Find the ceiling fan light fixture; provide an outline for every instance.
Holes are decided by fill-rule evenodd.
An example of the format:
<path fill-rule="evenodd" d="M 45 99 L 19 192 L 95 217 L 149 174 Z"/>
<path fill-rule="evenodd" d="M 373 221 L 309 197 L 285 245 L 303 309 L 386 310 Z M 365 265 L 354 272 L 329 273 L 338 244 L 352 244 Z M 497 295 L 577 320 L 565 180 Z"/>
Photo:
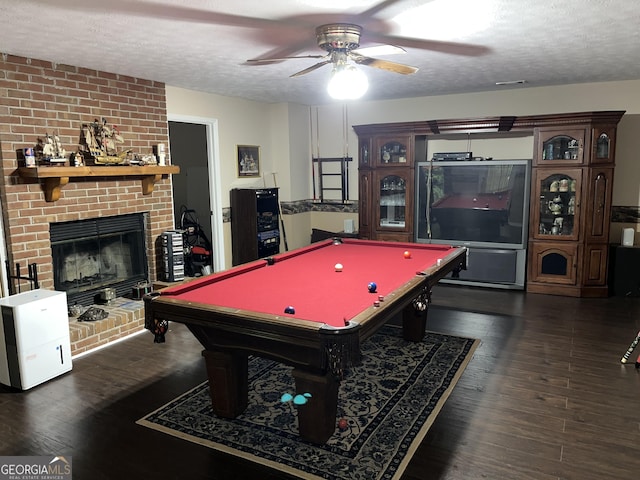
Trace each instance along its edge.
<path fill-rule="evenodd" d="M 334 67 L 327 89 L 328 92 L 331 97 L 338 100 L 351 100 L 361 98 L 366 92 L 369 86 L 367 77 L 363 72 L 352 65 L 339 65 Z"/>

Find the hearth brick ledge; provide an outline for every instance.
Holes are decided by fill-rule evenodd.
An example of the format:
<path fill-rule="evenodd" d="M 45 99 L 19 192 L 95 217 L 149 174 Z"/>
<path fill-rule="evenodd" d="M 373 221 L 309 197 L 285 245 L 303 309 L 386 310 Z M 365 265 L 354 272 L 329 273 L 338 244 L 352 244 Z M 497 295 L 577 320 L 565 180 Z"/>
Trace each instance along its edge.
<path fill-rule="evenodd" d="M 69 326 L 72 357 L 91 350 L 140 331 L 144 329 L 144 302 L 120 297 L 115 299 L 111 305 L 97 305 L 96 307 L 104 309 L 109 315 L 106 319 L 88 322 L 78 321 L 78 317 L 69 317 Z M 150 341 L 152 341 L 152 336 L 150 332 Z"/>

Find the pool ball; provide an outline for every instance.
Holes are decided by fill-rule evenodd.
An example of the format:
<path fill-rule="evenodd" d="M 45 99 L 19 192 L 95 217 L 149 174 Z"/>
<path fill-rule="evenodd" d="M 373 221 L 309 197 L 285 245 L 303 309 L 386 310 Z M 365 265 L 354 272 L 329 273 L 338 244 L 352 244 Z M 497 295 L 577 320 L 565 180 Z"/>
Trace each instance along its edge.
<path fill-rule="evenodd" d="M 334 268 L 336 272 L 342 272 L 343 268 L 343 265 L 340 263 L 336 263 Z"/>
<path fill-rule="evenodd" d="M 403 255 L 405 259 L 407 259 L 411 258 L 411 252 L 409 251 L 404 251 Z"/>
<path fill-rule="evenodd" d="M 370 282 L 368 285 L 368 291 L 371 293 L 375 293 L 377 289 L 377 284 L 373 282 Z"/>
<path fill-rule="evenodd" d="M 338 420 L 338 428 L 342 431 L 346 430 L 348 427 L 348 423 L 346 419 L 342 418 Z"/>
<path fill-rule="evenodd" d="M 288 306 L 284 309 L 284 313 L 289 314 L 295 314 L 295 308 L 292 306 Z"/>

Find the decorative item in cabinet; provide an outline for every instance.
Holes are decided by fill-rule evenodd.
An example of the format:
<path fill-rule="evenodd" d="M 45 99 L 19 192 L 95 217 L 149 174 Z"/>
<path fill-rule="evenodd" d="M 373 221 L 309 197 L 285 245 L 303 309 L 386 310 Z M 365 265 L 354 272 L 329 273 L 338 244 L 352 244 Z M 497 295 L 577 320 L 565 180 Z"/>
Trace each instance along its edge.
<path fill-rule="evenodd" d="M 615 154 L 614 150 L 615 144 L 615 135 L 616 131 L 615 126 L 610 127 L 606 126 L 602 127 L 597 127 L 592 129 L 592 147 L 591 164 L 613 164 Z"/>
<path fill-rule="evenodd" d="M 556 169 L 538 169 L 535 173 L 536 178 L 535 191 L 539 204 L 533 216 L 533 221 L 531 227 L 534 238 L 545 238 L 552 237 L 558 240 L 574 240 L 578 239 L 579 212 L 582 175 L 582 169 L 564 169 L 560 171 Z"/>
<path fill-rule="evenodd" d="M 608 158 L 609 156 L 610 144 L 610 140 L 607 134 L 604 132 L 597 137 L 596 144 L 596 151 L 595 158 L 598 159 Z"/>
<path fill-rule="evenodd" d="M 534 157 L 534 161 L 537 165 L 570 164 L 582 164 L 584 159 L 585 139 L 585 135 L 586 129 L 568 130 L 552 128 L 548 129 L 539 129 L 538 134 L 537 153 Z"/>
<path fill-rule="evenodd" d="M 374 209 L 375 220 L 374 227 L 376 231 L 412 233 L 413 207 L 413 178 L 409 169 L 399 167 L 395 169 L 384 169 L 384 171 L 375 171 L 373 176 L 374 200 L 373 205 L 378 205 Z M 374 238 L 378 238 L 377 232 L 373 234 Z"/>
<path fill-rule="evenodd" d="M 411 137 L 393 137 L 391 138 L 377 138 L 377 164 L 383 166 L 407 166 L 412 163 L 410 143 L 412 141 Z"/>
<path fill-rule="evenodd" d="M 369 137 L 359 139 L 359 166 L 371 166 L 371 159 L 370 154 L 371 150 L 370 145 L 371 141 Z"/>
<path fill-rule="evenodd" d="M 380 191 L 380 221 L 379 226 L 386 227 L 401 228 L 405 228 L 406 187 L 406 183 L 404 178 L 394 175 L 388 175 L 381 180 Z"/>

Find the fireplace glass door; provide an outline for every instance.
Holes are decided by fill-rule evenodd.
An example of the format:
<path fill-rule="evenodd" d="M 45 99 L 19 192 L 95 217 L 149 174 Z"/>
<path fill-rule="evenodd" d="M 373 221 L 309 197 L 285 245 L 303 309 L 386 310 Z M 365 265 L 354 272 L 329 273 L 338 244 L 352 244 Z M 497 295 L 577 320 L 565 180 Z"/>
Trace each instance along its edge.
<path fill-rule="evenodd" d="M 95 301 L 95 297 L 105 288 L 115 288 L 117 296 L 126 296 L 130 294 L 134 285 L 148 280 L 144 228 L 144 213 L 123 216 L 107 217 L 72 222 L 54 223 L 50 228 L 54 274 L 54 286 L 56 290 L 66 292 L 70 304 L 92 305 Z"/>

